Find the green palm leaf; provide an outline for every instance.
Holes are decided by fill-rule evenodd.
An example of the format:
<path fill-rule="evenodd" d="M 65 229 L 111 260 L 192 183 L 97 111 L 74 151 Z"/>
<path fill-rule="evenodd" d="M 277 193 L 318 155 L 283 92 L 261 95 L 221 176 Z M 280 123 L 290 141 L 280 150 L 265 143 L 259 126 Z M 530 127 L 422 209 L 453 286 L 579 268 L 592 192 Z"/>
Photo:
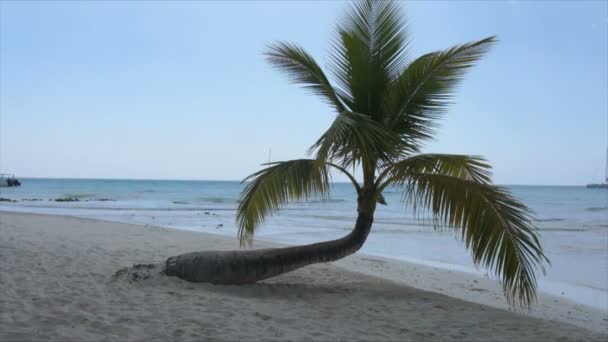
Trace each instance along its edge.
<path fill-rule="evenodd" d="M 348 167 L 361 164 L 365 161 L 380 160 L 390 160 L 400 155 L 399 149 L 401 146 L 398 142 L 399 137 L 387 130 L 380 124 L 372 120 L 369 116 L 348 111 L 344 111 L 337 116 L 332 124 L 322 136 L 310 147 L 309 152 L 316 151 L 316 159 L 321 160 L 336 161 L 344 167 Z"/>
<path fill-rule="evenodd" d="M 321 96 L 340 113 L 345 110 L 344 105 L 321 68 L 316 62 L 313 57 L 300 47 L 294 44 L 283 42 L 279 42 L 269 46 L 265 53 L 267 61 L 280 70 L 286 73 L 293 83 L 300 84 L 309 89 L 314 93 Z"/>
<path fill-rule="evenodd" d="M 436 120 L 441 117 L 447 107 L 456 87 L 463 78 L 464 74 L 485 54 L 496 41 L 495 37 L 490 37 L 479 41 L 456 46 L 443 51 L 435 52 L 424 55 L 409 64 L 403 72 L 390 88 L 384 100 L 385 112 L 389 114 L 384 118 L 391 128 L 419 142 L 431 138 L 436 124 Z"/>
<path fill-rule="evenodd" d="M 379 188 L 382 189 L 394 180 L 405 179 L 408 175 L 416 173 L 429 173 L 443 175 L 473 181 L 484 184 L 489 184 L 491 181 L 491 167 L 484 158 L 477 156 L 460 155 L 450 154 L 420 154 L 402 160 L 389 166 L 378 177 Z"/>
<path fill-rule="evenodd" d="M 396 3 L 388 1 L 363 0 L 354 2 L 341 18 L 338 27 L 331 54 L 332 68 L 340 88 L 347 95 L 350 110 L 372 116 L 377 120 L 382 116 L 379 111 L 384 92 L 393 78 L 400 74 L 407 59 L 405 57 L 408 45 L 405 19 Z"/>
<path fill-rule="evenodd" d="M 469 179 L 440 174 L 422 173 L 412 173 L 395 183 L 404 186 L 408 201 L 416 211 L 418 207 L 430 209 L 438 223 L 450 228 L 460 230 L 460 236 L 472 253 L 474 263 L 494 271 L 495 275 L 501 280 L 506 297 L 511 306 L 518 308 L 528 308 L 535 302 L 537 285 L 535 272 L 540 268 L 544 273 L 543 263 L 548 261 L 541 248 L 537 230 L 532 223 L 533 215 L 527 207 L 513 197 L 505 188 Z"/>
<path fill-rule="evenodd" d="M 281 205 L 291 200 L 306 199 L 316 196 L 327 196 L 330 188 L 330 174 L 326 163 L 310 159 L 300 159 L 295 160 L 272 163 L 267 167 L 247 177 L 243 182 L 250 181 L 242 192 L 241 199 L 237 212 L 237 222 L 239 229 L 239 237 L 242 244 L 250 242 L 256 230 L 266 216 L 278 210 Z"/>

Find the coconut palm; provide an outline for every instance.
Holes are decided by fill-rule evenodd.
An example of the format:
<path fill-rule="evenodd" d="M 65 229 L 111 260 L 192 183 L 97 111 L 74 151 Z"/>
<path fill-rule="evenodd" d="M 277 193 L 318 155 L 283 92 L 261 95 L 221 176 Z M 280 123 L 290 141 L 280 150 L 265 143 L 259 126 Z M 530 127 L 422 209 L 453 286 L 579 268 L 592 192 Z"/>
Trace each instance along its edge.
<path fill-rule="evenodd" d="M 527 307 L 534 302 L 537 284 L 535 274 L 547 260 L 543 253 L 530 210 L 503 188 L 492 184 L 490 166 L 479 156 L 421 153 L 422 144 L 433 137 L 438 122 L 445 112 L 449 101 L 464 75 L 496 42 L 495 36 L 423 55 L 415 59 L 409 59 L 409 40 L 405 18 L 396 2 L 363 0 L 353 3 L 340 18 L 330 56 L 331 79 L 310 54 L 296 44 L 280 42 L 270 45 L 264 53 L 269 63 L 287 75 L 292 82 L 303 86 L 326 101 L 335 113 L 334 122 L 310 148 L 311 158 L 270 163 L 263 169 L 249 176 L 236 214 L 241 243 L 249 244 L 266 217 L 275 212 L 288 201 L 329 195 L 332 172 L 342 173 L 351 181 L 358 198 L 356 223 L 351 233 L 341 239 L 302 246 L 256 250 L 194 252 L 170 258 L 166 261 L 166 273 L 191 281 L 224 284 L 252 283 L 314 263 L 333 261 L 354 253 L 363 245 L 371 229 L 377 203 L 385 203 L 382 194 L 387 187 L 402 190 L 406 204 L 416 211 L 427 210 L 434 219 L 435 226 L 455 230 L 472 254 L 474 263 L 492 270 L 502 282 L 507 300 L 516 306 Z M 358 181 L 349 170 L 359 170 L 362 180 Z"/>

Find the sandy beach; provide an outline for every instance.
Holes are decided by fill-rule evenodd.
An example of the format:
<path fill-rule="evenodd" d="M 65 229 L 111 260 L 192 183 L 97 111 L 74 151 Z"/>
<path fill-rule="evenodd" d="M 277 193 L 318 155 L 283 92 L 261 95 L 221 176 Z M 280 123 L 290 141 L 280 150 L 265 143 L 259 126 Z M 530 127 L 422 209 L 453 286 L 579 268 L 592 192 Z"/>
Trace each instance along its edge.
<path fill-rule="evenodd" d="M 498 284 L 488 278 L 358 254 L 335 263 L 311 266 L 255 285 L 239 286 L 219 286 L 191 283 L 154 273 L 149 279 L 134 281 L 126 277 L 112 277 L 120 268 L 137 263 L 162 262 L 166 257 L 189 251 L 239 248 L 237 239 L 208 234 L 157 227 L 122 224 L 60 216 L 0 212 L 0 285 L 3 290 L 0 299 L 0 340 L 322 340 L 531 340 L 604 340 L 608 338 L 608 316 L 606 312 L 547 295 L 542 294 L 534 310 L 528 314 L 509 312 Z M 269 247 L 268 243 L 256 242 L 255 247 Z"/>

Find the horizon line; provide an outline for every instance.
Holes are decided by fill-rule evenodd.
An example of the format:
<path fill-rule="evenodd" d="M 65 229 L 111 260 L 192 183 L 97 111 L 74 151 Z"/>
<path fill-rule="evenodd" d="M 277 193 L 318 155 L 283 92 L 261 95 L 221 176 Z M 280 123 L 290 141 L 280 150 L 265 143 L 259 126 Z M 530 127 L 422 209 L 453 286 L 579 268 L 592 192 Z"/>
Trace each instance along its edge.
<path fill-rule="evenodd" d="M 137 181 L 172 181 L 195 182 L 234 182 L 243 183 L 243 180 L 229 179 L 199 179 L 155 178 L 115 178 L 93 177 L 50 177 L 30 176 L 16 177 L 22 179 L 45 179 L 68 180 L 92 180 Z M 587 184 L 498 184 L 494 183 L 495 185 L 504 186 L 540 186 L 563 187 L 585 187 Z M 351 184 L 351 181 L 333 181 L 329 183 L 344 184 Z"/>

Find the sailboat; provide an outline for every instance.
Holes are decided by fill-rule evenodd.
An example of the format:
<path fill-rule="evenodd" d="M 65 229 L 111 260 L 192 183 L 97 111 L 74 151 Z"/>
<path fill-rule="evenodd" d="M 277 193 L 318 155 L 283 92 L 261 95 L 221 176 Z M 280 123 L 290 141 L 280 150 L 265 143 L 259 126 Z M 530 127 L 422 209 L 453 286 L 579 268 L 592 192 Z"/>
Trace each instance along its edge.
<path fill-rule="evenodd" d="M 608 146 L 607 149 L 606 161 L 605 172 L 605 178 L 603 183 L 589 184 L 587 184 L 586 188 L 601 188 L 608 189 Z"/>

